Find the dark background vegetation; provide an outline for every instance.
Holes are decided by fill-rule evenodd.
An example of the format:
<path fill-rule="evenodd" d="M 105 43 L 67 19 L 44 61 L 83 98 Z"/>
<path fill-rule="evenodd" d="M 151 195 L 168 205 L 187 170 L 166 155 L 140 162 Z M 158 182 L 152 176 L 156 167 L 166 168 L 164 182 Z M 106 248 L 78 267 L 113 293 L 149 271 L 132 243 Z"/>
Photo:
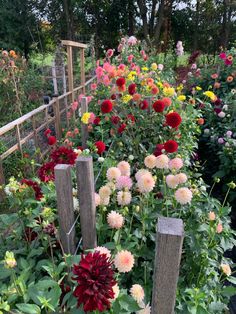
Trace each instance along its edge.
<path fill-rule="evenodd" d="M 28 57 L 32 50 L 40 52 L 53 50 L 57 42 L 61 39 L 67 39 L 85 41 L 94 34 L 97 57 L 104 48 L 115 48 L 121 35 L 135 35 L 146 41 L 147 45 L 156 48 L 158 52 L 166 50 L 180 39 L 185 43 L 185 50 L 192 51 L 199 49 L 203 52 L 214 53 L 220 46 L 228 47 L 233 44 L 236 35 L 236 0 L 196 0 L 192 1 L 156 0 L 121 0 L 13 0 L 0 0 L 0 48 L 7 49 L 14 49 Z"/>

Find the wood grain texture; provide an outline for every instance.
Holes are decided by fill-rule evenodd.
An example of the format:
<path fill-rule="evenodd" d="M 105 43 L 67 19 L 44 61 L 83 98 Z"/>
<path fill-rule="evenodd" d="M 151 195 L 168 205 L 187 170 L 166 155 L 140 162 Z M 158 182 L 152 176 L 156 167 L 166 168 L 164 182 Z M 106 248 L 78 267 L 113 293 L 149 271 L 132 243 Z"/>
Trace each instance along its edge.
<path fill-rule="evenodd" d="M 81 49 L 80 54 L 80 58 L 81 70 L 80 68 L 81 74 L 81 85 L 83 86 L 82 91 L 84 95 L 85 93 L 85 64 L 84 49 Z"/>
<path fill-rule="evenodd" d="M 84 49 L 88 47 L 86 44 L 84 44 L 68 40 L 63 40 L 61 41 L 62 45 L 74 47 L 80 48 L 84 48 Z"/>
<path fill-rule="evenodd" d="M 60 109 L 59 105 L 60 106 L 58 98 L 57 98 L 55 103 L 53 104 L 53 108 L 55 119 L 55 128 L 57 139 L 60 140 L 61 138 L 61 125 L 60 121 L 61 123 L 60 114 Z"/>
<path fill-rule="evenodd" d="M 74 227 L 70 233 L 71 228 L 73 225 L 75 220 L 74 215 L 74 210 L 73 199 L 72 188 L 71 165 L 62 165 L 60 164 L 55 167 L 55 182 L 57 198 L 57 204 L 59 219 L 59 229 L 60 237 L 65 253 L 74 254 L 75 250 L 75 229 Z"/>
<path fill-rule="evenodd" d="M 183 222 L 181 219 L 169 218 L 162 217 L 158 219 L 156 243 L 156 248 L 154 272 L 153 281 L 152 308 L 152 314 L 173 314 L 175 305 L 176 295 L 176 291 L 179 273 L 180 262 L 181 258 L 184 233 Z"/>
<path fill-rule="evenodd" d="M 77 182 L 77 186 L 79 202 L 80 213 L 80 217 L 82 236 L 83 249 L 92 249 L 97 246 L 96 223 L 96 213 L 95 200 L 94 181 L 93 164 L 92 157 L 79 157 L 76 162 Z"/>
<path fill-rule="evenodd" d="M 3 167 L 1 159 L 0 161 L 0 186 L 4 185 L 5 183 L 5 179 Z M 4 199 L 5 195 L 4 189 L 2 188 L 0 188 L 0 202 Z"/>
<path fill-rule="evenodd" d="M 88 132 L 88 125 L 81 122 L 81 130 L 82 146 L 83 148 L 87 148 Z M 84 116 L 82 115 L 86 112 L 88 112 L 88 108 L 87 97 L 82 97 L 81 102 L 81 115 Z"/>

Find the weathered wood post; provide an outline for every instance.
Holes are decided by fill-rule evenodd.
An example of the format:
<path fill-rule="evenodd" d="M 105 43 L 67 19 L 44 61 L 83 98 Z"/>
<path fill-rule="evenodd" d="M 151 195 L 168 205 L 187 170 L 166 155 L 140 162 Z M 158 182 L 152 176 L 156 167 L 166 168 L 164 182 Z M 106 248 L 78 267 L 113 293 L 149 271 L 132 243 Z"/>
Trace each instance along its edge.
<path fill-rule="evenodd" d="M 82 93 L 85 94 L 85 61 L 84 52 L 84 48 L 81 48 L 80 51 L 80 56 L 81 72 L 81 81 L 82 89 Z"/>
<path fill-rule="evenodd" d="M 88 125 L 83 123 L 82 121 L 81 124 L 81 130 L 82 146 L 83 148 L 87 148 L 88 132 Z M 81 102 L 81 115 L 82 117 L 85 112 L 88 112 L 88 106 L 87 97 L 82 97 Z"/>
<path fill-rule="evenodd" d="M 72 46 L 68 45 L 67 48 L 67 53 L 68 69 L 68 79 L 69 91 L 72 92 L 70 100 L 71 100 L 71 104 L 74 100 L 74 95 L 73 91 L 74 87 L 73 70 L 73 59 L 72 50 Z"/>
<path fill-rule="evenodd" d="M 3 167 L 1 158 L 0 161 L 0 201 L 2 201 L 4 199 L 5 195 L 5 193 L 2 187 L 1 186 L 5 184 L 5 179 Z"/>
<path fill-rule="evenodd" d="M 71 166 L 69 165 L 60 164 L 55 167 L 55 182 L 57 198 L 57 204 L 59 219 L 59 227 L 60 237 L 64 251 L 67 253 L 74 254 L 76 248 L 75 245 L 75 229 L 71 227 L 73 226 L 75 220 L 74 215 L 73 196 L 72 187 Z"/>
<path fill-rule="evenodd" d="M 180 262 L 181 258 L 184 233 L 183 222 L 181 219 L 171 218 L 166 218 L 162 217 L 158 219 L 157 229 L 155 263 L 153 281 L 152 306 L 151 309 L 152 314 L 173 314 L 175 305 L 176 295 L 176 291 L 179 273 Z"/>
<path fill-rule="evenodd" d="M 144 101 L 145 99 L 148 103 L 148 107 L 147 111 L 149 114 L 152 110 L 152 101 L 153 97 L 151 96 L 146 96 L 145 98 L 144 96 Z"/>
<path fill-rule="evenodd" d="M 56 64 L 54 59 L 52 62 L 52 77 L 53 81 L 54 93 L 56 95 L 58 95 L 58 87 L 57 83 L 56 68 Z"/>
<path fill-rule="evenodd" d="M 60 140 L 61 138 L 61 131 L 60 114 L 60 105 L 58 97 L 57 97 L 55 101 L 54 103 L 53 101 L 53 108 L 55 119 L 55 128 L 57 139 Z"/>
<path fill-rule="evenodd" d="M 79 201 L 80 219 L 82 235 L 83 250 L 89 249 L 93 249 L 97 246 L 96 223 L 96 211 L 95 202 L 94 179 L 93 164 L 92 157 L 85 157 L 79 156 L 76 162 L 77 182 L 78 197 Z"/>

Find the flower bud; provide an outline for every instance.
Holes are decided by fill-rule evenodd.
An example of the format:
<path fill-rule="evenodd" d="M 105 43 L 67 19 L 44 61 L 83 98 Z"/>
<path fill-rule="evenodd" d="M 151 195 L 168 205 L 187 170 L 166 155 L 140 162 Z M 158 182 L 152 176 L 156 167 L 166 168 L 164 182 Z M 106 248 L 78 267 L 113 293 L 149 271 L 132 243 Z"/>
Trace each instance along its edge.
<path fill-rule="evenodd" d="M 12 268 L 14 268 L 17 264 L 16 259 L 15 261 L 14 253 L 12 252 L 7 251 L 5 254 L 4 263 L 5 263 L 5 267 L 9 269 Z"/>

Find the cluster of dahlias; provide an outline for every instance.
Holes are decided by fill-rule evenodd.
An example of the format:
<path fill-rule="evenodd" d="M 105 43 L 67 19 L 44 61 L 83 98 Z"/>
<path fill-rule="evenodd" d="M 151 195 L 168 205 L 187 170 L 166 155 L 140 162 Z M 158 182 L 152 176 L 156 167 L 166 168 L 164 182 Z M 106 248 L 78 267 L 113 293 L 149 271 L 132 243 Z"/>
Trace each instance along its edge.
<path fill-rule="evenodd" d="M 39 168 L 38 175 L 41 181 L 44 182 L 54 181 L 55 178 L 54 169 L 57 164 L 67 164 L 74 165 L 77 157 L 78 156 L 76 152 L 71 148 L 68 148 L 64 146 L 61 146 L 53 151 L 50 156 L 51 159 L 52 160 L 44 164 Z"/>
<path fill-rule="evenodd" d="M 41 200 L 43 198 L 43 194 L 41 188 L 37 182 L 29 179 L 23 179 L 22 178 L 21 183 L 26 185 L 32 188 L 35 194 L 35 199 L 37 200 Z"/>

